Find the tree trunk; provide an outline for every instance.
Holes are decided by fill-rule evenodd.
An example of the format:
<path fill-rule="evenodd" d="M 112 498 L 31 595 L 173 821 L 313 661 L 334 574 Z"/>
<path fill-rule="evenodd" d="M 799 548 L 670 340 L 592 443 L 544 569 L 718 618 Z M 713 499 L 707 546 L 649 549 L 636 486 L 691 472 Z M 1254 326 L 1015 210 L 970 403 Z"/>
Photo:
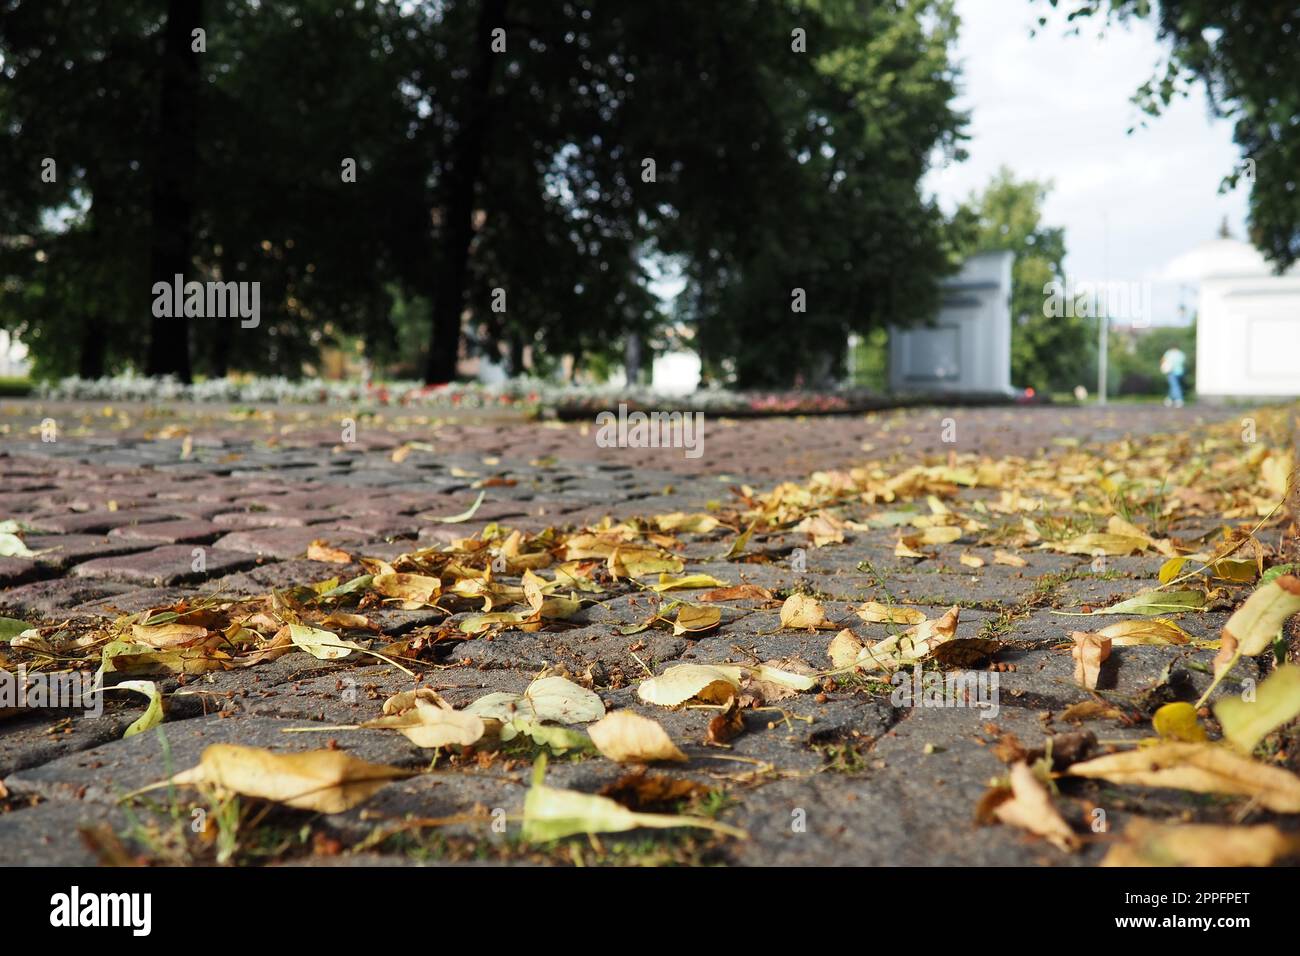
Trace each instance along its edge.
<path fill-rule="evenodd" d="M 79 376 L 84 379 L 97 379 L 103 377 L 105 370 L 105 356 L 106 344 L 103 331 L 103 325 L 98 316 L 86 315 L 83 320 L 79 352 Z"/>
<path fill-rule="evenodd" d="M 474 234 L 473 217 L 476 186 L 480 177 L 488 125 L 489 100 L 495 55 L 491 52 L 492 30 L 504 26 L 506 0 L 482 0 L 476 30 L 474 57 L 466 83 L 467 91 L 450 160 L 443 170 L 443 214 L 433 288 L 431 337 L 423 376 L 426 384 L 444 383 L 454 379 L 461 335 L 461 319 L 465 304 L 465 291 L 469 248 Z"/>
<path fill-rule="evenodd" d="M 235 327 L 234 320 L 217 320 L 211 331 L 211 343 L 206 357 L 207 373 L 212 378 L 225 378 L 228 374 Z M 223 262 L 221 269 L 220 278 L 236 274 L 233 269 L 227 269 Z"/>
<path fill-rule="evenodd" d="M 510 335 L 509 341 L 510 355 L 509 359 L 511 376 L 518 377 L 523 374 L 524 356 L 524 342 L 522 334 L 515 330 Z"/>
<path fill-rule="evenodd" d="M 199 87 L 198 54 L 192 50 L 192 32 L 201 25 L 201 0 L 169 0 L 162 57 L 155 165 L 152 193 L 152 218 L 150 264 L 151 285 L 160 281 L 172 284 L 175 274 L 185 276 L 189 269 L 192 193 L 196 162 L 196 111 Z M 188 318 L 182 316 L 152 317 L 145 373 L 154 376 L 171 374 L 188 383 L 191 379 Z"/>

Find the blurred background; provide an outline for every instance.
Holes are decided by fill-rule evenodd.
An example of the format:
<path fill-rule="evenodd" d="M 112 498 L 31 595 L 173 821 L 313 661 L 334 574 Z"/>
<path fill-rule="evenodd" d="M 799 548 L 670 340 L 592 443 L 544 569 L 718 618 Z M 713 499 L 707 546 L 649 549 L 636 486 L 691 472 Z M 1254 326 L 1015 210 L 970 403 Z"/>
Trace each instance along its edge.
<path fill-rule="evenodd" d="M 942 286 L 972 253 L 1011 251 L 1011 377 L 1015 385 L 1054 395 L 1096 386 L 1100 325 L 1107 326 L 1110 389 L 1124 394 L 1162 394 L 1161 353 L 1178 345 L 1195 369 L 1196 249 L 1224 241 L 1248 247 L 1264 271 L 1285 271 L 1300 253 L 1300 15 L 1292 2 L 971 0 L 684 0 L 523 3 L 516 0 L 258 2 L 254 0 L 0 0 L 0 381 L 19 392 L 32 380 L 133 374 L 196 381 L 257 376 L 374 382 L 533 379 L 749 389 L 886 387 L 888 327 L 924 323 L 941 307 Z M 260 321 L 153 316 L 154 283 L 184 280 L 260 283 Z M 1074 277 L 1155 284 L 1150 316 L 1045 316 L 1044 287 Z"/>

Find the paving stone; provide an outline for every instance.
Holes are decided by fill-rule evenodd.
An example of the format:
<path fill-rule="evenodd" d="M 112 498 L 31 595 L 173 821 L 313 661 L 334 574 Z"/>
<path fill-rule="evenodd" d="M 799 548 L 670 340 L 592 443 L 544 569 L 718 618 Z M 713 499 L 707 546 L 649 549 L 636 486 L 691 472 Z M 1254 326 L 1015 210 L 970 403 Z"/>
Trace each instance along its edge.
<path fill-rule="evenodd" d="M 472 520 L 478 525 L 494 521 L 501 521 L 506 524 L 510 518 L 526 516 L 527 508 L 517 503 L 485 500 L 474 513 Z M 427 512 L 420 512 L 432 516 L 425 521 L 438 517 L 452 517 L 466 512 L 475 503 L 473 498 L 464 503 L 464 507 L 434 502 Z M 421 534 L 426 529 L 421 528 Z"/>
<path fill-rule="evenodd" d="M 115 528 L 134 523 L 138 524 L 172 519 L 176 515 L 163 511 L 136 510 L 51 514 L 37 514 L 23 520 L 35 531 L 57 534 L 103 534 Z"/>
<path fill-rule="evenodd" d="M 121 591 L 74 606 L 69 613 L 81 615 L 93 615 L 112 618 L 147 610 L 172 606 L 182 599 L 197 600 L 207 591 L 202 592 L 196 588 L 169 587 L 161 588 L 142 588 L 135 586 Z M 95 581 L 95 585 L 109 582 Z"/>
<path fill-rule="evenodd" d="M 213 543 L 215 548 L 278 559 L 297 558 L 303 556 L 313 541 L 324 540 L 331 546 L 345 549 L 362 544 L 368 540 L 366 535 L 334 529 L 323 529 L 314 527 L 286 527 L 254 529 L 226 534 Z"/>
<path fill-rule="evenodd" d="M 104 694 L 103 714 L 95 717 L 80 710 L 39 710 L 6 719 L 0 739 L 0 779 L 17 771 L 120 739 L 128 726 L 139 717 L 146 702 L 143 696 L 121 692 Z"/>
<path fill-rule="evenodd" d="M 127 830 L 128 820 L 123 811 L 103 806 L 60 802 L 49 802 L 0 814 L 0 867 L 86 867 L 100 865 L 101 861 L 88 847 L 79 834 L 79 828 L 103 825 L 120 834 Z"/>
<path fill-rule="evenodd" d="M 0 589 L 20 584 L 53 574 L 54 570 L 48 566 L 32 559 L 0 556 Z"/>
<path fill-rule="evenodd" d="M 1007 733 L 1033 748 L 1049 734 L 1082 728 L 1111 743 L 1149 735 L 1149 725 L 1094 718 L 1066 724 L 1065 709 L 1095 696 L 1074 683 L 1069 633 L 1125 619 L 1064 615 L 1126 598 L 1152 583 L 1163 559 L 1152 555 L 1108 559 L 1099 571 L 1088 557 L 1020 548 L 1024 569 L 995 564 L 993 547 L 972 535 L 922 561 L 894 557 L 897 528 L 849 530 L 845 544 L 818 548 L 793 529 L 754 536 L 742 560 L 722 560 L 736 531 L 681 537 L 691 570 L 773 590 L 775 600 L 725 602 L 722 627 L 701 635 L 618 631 L 674 600 L 695 601 L 699 592 L 670 592 L 657 599 L 632 583 L 616 582 L 564 625 L 533 633 L 511 630 L 434 645 L 436 666 L 420 676 L 457 707 L 495 690 L 522 692 L 545 666 L 591 680 L 608 709 L 630 708 L 660 722 L 689 759 L 654 771 L 728 791 L 721 819 L 749 830 L 749 841 L 719 841 L 717 854 L 739 864 L 1074 865 L 1097 863 L 1107 844 L 1096 838 L 1069 856 L 1016 828 L 974 825 L 973 811 L 989 780 L 1007 772 L 994 745 Z M 0 559 L 0 612 L 33 620 L 112 616 L 212 596 L 234 598 L 361 573 L 360 565 L 305 561 L 306 547 L 317 538 L 355 554 L 386 558 L 480 533 L 489 522 L 530 530 L 734 504 L 733 487 L 745 482 L 758 489 L 871 460 L 896 469 L 953 451 L 940 437 L 944 417 L 960 419 L 963 451 L 1039 456 L 1062 433 L 1087 441 L 1196 425 L 1189 410 L 925 409 L 828 419 L 709 420 L 706 456 L 694 461 L 656 449 L 599 449 L 578 424 L 428 422 L 394 425 L 413 410 L 380 410 L 355 444 L 340 451 L 335 409 L 308 413 L 283 432 L 272 420 L 233 422 L 195 407 L 190 459 L 180 460 L 180 440 L 151 441 L 146 430 L 41 443 L 11 441 L 0 454 L 0 515 L 58 522 L 49 535 L 25 534 L 28 545 L 59 548 L 41 560 Z M 10 718 L 0 734 L 0 773 L 11 793 L 0 811 L 0 862 L 89 861 L 76 830 L 81 821 L 116 821 L 113 796 L 194 763 L 207 743 L 227 740 L 285 751 L 337 745 L 368 758 L 420 769 L 432 757 L 393 732 L 327 730 L 376 716 L 388 695 L 416 686 L 411 676 L 362 654 L 327 662 L 298 651 L 255 667 L 180 679 L 161 675 L 173 765 L 165 767 L 155 733 L 121 741 L 120 732 L 144 707 L 138 695 L 118 695 L 98 722 L 46 713 Z M 634 693 L 645 666 L 798 657 L 820 668 L 834 630 L 794 631 L 779 627 L 780 600 L 795 590 L 818 596 L 830 616 L 865 638 L 884 638 L 890 627 L 862 622 L 852 612 L 866 598 L 920 607 L 931 619 L 960 604 L 959 637 L 996 636 L 996 670 L 979 667 L 966 675 L 998 691 L 992 708 L 915 706 L 891 698 L 892 681 L 846 681 L 743 715 L 745 731 L 724 749 L 707 742 L 713 708 L 645 706 Z M 362 807 L 311 824 L 351 845 L 370 835 L 379 819 L 460 814 L 488 806 L 519 814 L 530 774 L 529 760 L 499 760 L 393 783 Z M 1115 647 L 1095 695 L 1148 713 L 1162 702 L 1193 699 L 1208 686 L 1213 650 L 1187 647 Z M 1088 807 L 1103 806 L 1114 828 L 1134 814 L 1221 822 L 1241 808 L 1238 801 L 1062 779 L 1057 805 L 1081 834 L 1090 837 Z M 451 632 L 469 614 L 375 606 L 363 610 L 384 635 L 350 635 L 372 646 L 422 627 Z M 552 759 L 547 782 L 593 794 L 628 771 L 607 760 Z M 833 512 L 861 523 L 893 510 L 928 511 L 922 502 L 838 505 Z M 458 514 L 476 501 L 475 480 L 504 475 L 515 483 L 492 486 L 472 519 L 447 525 L 420 516 Z M 1178 616 L 1194 639 L 1217 639 L 1227 610 Z M 505 835 L 467 824 L 439 831 L 470 846 L 517 837 L 517 819 Z M 1169 527 L 1179 541 L 1219 532 L 1220 520 L 1196 515 Z M 961 489 L 953 503 L 965 513 L 978 501 L 997 503 L 993 489 Z M 1235 693 L 1262 673 L 1248 660 L 1220 692 Z M 208 581 L 189 576 L 192 546 L 205 541 Z M 407 441 L 436 447 L 394 464 L 390 453 Z M 387 844 L 366 859 L 406 862 Z M 992 529 L 1018 524 L 1019 516 L 989 514 Z M 978 570 L 960 564 L 962 552 L 986 561 Z M 304 866 L 359 859 L 303 858 Z M 147 551 L 109 556 L 128 542 Z M 319 733 L 282 733 L 317 724 Z"/>
<path fill-rule="evenodd" d="M 667 631 L 651 630 L 632 636 L 619 635 L 609 626 L 595 626 L 563 631 L 526 633 L 515 629 L 462 642 L 450 651 L 450 658 L 479 667 L 498 667 L 537 670 L 545 666 L 563 665 L 574 671 L 581 671 L 598 662 L 607 669 L 620 668 L 629 675 L 639 674 L 641 670 L 632 654 L 636 654 L 648 665 L 681 657 L 689 645 L 685 639 L 674 637 Z"/>
<path fill-rule="evenodd" d="M 410 516 L 393 514 L 383 515 L 367 514 L 349 518 L 336 519 L 321 527 L 360 534 L 370 539 L 416 538 L 419 522 Z"/>
<path fill-rule="evenodd" d="M 204 590 L 232 598 L 256 596 L 274 590 L 313 584 L 336 577 L 344 581 L 364 572 L 359 564 L 342 565 L 303 559 L 290 559 L 270 563 L 232 574 L 213 579 L 204 585 Z"/>
<path fill-rule="evenodd" d="M 158 505 L 163 504 L 180 519 L 208 522 L 214 515 L 230 512 L 235 505 L 227 501 L 215 502 L 183 499 L 162 501 L 155 499 L 153 504 Z"/>
<path fill-rule="evenodd" d="M 224 529 L 298 528 L 329 521 L 337 516 L 323 510 L 317 511 L 289 511 L 285 510 L 247 511 L 230 511 L 214 515 L 211 520 L 214 525 Z"/>
<path fill-rule="evenodd" d="M 50 800 L 116 803 L 121 795 L 159 781 L 180 770 L 196 765 L 204 748 L 215 743 L 231 743 L 265 748 L 282 754 L 322 748 L 327 743 L 310 734 L 284 733 L 285 728 L 299 726 L 299 722 L 257 717 L 227 719 L 211 716 L 165 723 L 155 730 L 104 744 L 7 775 L 3 782 L 10 793 L 19 796 L 31 794 Z M 410 767 L 427 765 L 427 756 L 399 734 L 366 730 L 349 732 L 338 740 L 339 747 L 367 761 Z M 159 731 L 167 738 L 165 748 Z"/>
<path fill-rule="evenodd" d="M 48 510 L 53 503 L 53 496 L 49 492 L 56 488 L 52 484 L 47 487 L 30 491 L 0 494 L 0 513 L 8 515 L 21 515 L 25 513 Z"/>
<path fill-rule="evenodd" d="M 38 617 L 63 617 L 80 605 L 111 596 L 132 593 L 130 586 L 106 582 L 59 578 L 50 580 L 45 580 L 7 589 L 0 593 L 0 608 L 6 608 L 20 615 L 30 615 Z"/>
<path fill-rule="evenodd" d="M 226 530 L 207 521 L 192 519 L 183 519 L 115 528 L 109 532 L 108 538 L 125 542 L 141 542 L 145 544 L 155 544 L 209 543 Z"/>
<path fill-rule="evenodd" d="M 147 586 L 164 586 L 199 580 L 232 572 L 254 565 L 256 558 L 247 553 L 218 546 L 210 547 L 174 545 L 128 555 L 97 559 L 77 565 L 71 573 L 79 577 L 125 582 Z M 202 562 L 201 568 L 195 568 L 201 556 Z"/>
<path fill-rule="evenodd" d="M 25 539 L 26 546 L 34 552 L 38 552 L 37 561 L 61 570 L 67 569 L 73 565 L 91 559 L 126 554 L 147 549 L 150 544 L 99 535 L 66 534 L 62 535 L 28 535 Z"/>

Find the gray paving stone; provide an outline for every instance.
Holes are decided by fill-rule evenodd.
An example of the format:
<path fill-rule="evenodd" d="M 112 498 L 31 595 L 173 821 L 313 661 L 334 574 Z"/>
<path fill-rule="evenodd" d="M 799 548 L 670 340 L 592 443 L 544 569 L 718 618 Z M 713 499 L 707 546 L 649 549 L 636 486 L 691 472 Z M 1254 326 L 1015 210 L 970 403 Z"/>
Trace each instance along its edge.
<path fill-rule="evenodd" d="M 10 774 L 3 781 L 10 793 L 19 796 L 31 794 L 50 800 L 116 804 L 120 797 L 197 764 L 204 748 L 215 743 L 230 743 L 260 747 L 284 754 L 322 748 L 328 743 L 312 734 L 284 733 L 285 728 L 298 726 L 299 722 L 257 717 L 225 719 L 217 715 L 165 723 L 158 728 L 123 740 L 114 741 Z M 353 731 L 338 740 L 339 747 L 365 760 L 415 768 L 428 762 L 421 751 L 400 735 L 379 731 Z"/>
<path fill-rule="evenodd" d="M 60 578 L 34 582 L 0 591 L 0 606 L 18 614 L 29 614 L 42 617 L 60 617 L 85 603 L 116 595 L 122 595 L 133 592 L 129 586 L 107 582 L 85 581 L 75 579 Z"/>
<path fill-rule="evenodd" d="M 57 801 L 0 813 L 0 867 L 86 867 L 100 865 L 100 861 L 83 840 L 78 832 L 79 828 L 103 825 L 120 834 L 127 829 L 128 819 L 125 814 L 114 808 Z"/>

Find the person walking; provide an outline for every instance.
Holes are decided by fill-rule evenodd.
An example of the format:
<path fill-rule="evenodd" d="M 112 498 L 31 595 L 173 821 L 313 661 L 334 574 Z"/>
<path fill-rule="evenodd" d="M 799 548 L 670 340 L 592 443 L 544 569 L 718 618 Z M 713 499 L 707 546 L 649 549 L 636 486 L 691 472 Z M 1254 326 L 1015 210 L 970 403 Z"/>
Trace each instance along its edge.
<path fill-rule="evenodd" d="M 1168 394 L 1163 403 L 1167 406 L 1182 407 L 1184 403 L 1182 380 L 1185 373 L 1186 361 L 1186 355 L 1176 346 L 1172 346 L 1163 354 L 1160 364 L 1161 372 L 1166 376 L 1168 384 Z"/>

